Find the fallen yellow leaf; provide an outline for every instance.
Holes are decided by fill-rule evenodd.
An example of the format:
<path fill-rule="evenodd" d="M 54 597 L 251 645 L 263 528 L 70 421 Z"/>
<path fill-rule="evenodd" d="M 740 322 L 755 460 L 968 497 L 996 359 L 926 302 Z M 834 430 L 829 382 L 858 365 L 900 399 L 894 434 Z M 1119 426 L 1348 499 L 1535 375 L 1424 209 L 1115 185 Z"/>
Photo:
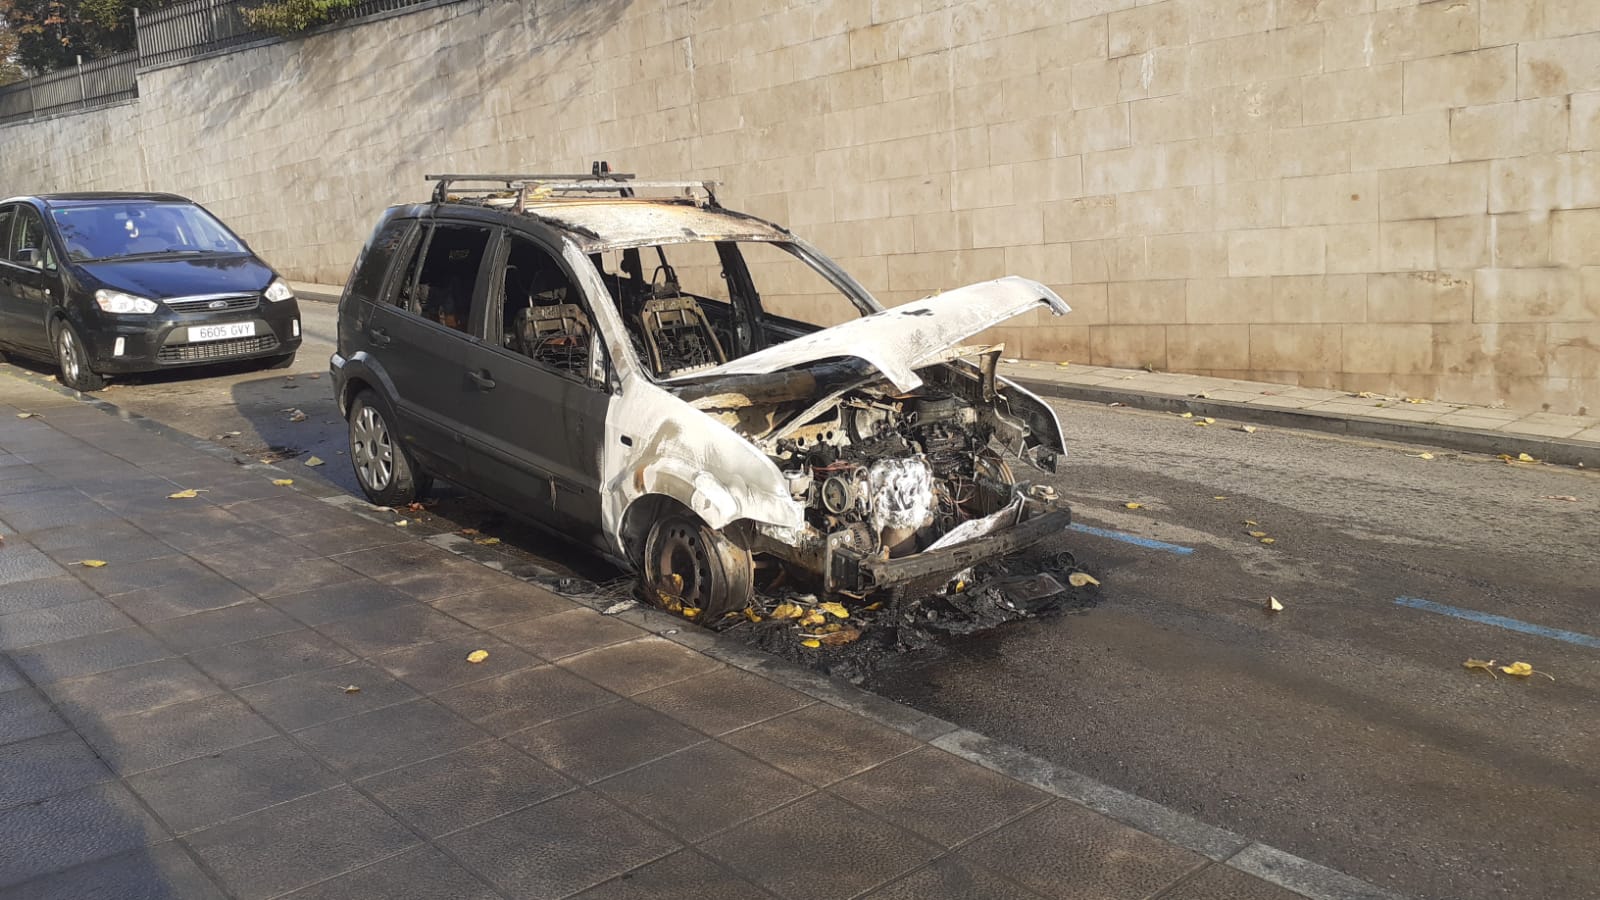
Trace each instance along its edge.
<path fill-rule="evenodd" d="M 1536 462 L 1537 460 L 1529 454 L 1525 452 L 1520 452 L 1517 457 L 1518 461 L 1525 462 Z"/>
<path fill-rule="evenodd" d="M 1259 539 L 1259 543 L 1266 544 L 1271 544 L 1275 543 L 1275 539 L 1270 537 L 1263 537 Z"/>
<path fill-rule="evenodd" d="M 1196 421 L 1192 423 L 1197 427 L 1207 427 L 1210 423 L 1207 421 Z"/>
<path fill-rule="evenodd" d="M 1068 367 L 1071 363 L 1064 361 L 1057 364 L 1060 367 Z"/>
<path fill-rule="evenodd" d="M 288 486 L 293 484 L 293 479 L 284 478 L 282 479 L 274 479 L 272 483 L 276 486 Z"/>
<path fill-rule="evenodd" d="M 1217 495 L 1212 498 L 1215 500 L 1225 500 L 1229 498 L 1225 495 Z"/>
<path fill-rule="evenodd" d="M 1509 665 L 1499 666 L 1500 671 L 1510 675 L 1521 677 L 1530 676 L 1534 670 L 1530 664 L 1521 661 L 1517 661 Z"/>
<path fill-rule="evenodd" d="M 756 613 L 754 609 L 747 607 L 743 610 L 743 614 L 751 623 L 757 623 L 763 620 L 763 617 Z"/>
<path fill-rule="evenodd" d="M 804 615 L 805 611 L 798 605 L 793 603 L 783 603 L 775 607 L 770 614 L 772 618 L 782 620 L 797 619 Z"/>
<path fill-rule="evenodd" d="M 199 491 L 196 489 L 185 489 L 169 494 L 168 499 L 192 499 L 197 498 Z"/>
<path fill-rule="evenodd" d="M 1211 417 L 1205 417 L 1202 421 L 1206 424 L 1214 424 L 1216 420 Z"/>
<path fill-rule="evenodd" d="M 1284 608 L 1283 604 L 1275 597 L 1270 597 L 1266 608 L 1271 612 L 1281 612 Z"/>
<path fill-rule="evenodd" d="M 800 620 L 800 624 L 806 626 L 814 626 L 822 624 L 827 620 L 823 613 L 813 610 L 805 614 Z"/>
<path fill-rule="evenodd" d="M 91 559 L 85 559 L 80 562 L 80 565 L 91 568 L 98 568 L 106 566 L 107 562 L 103 560 Z"/>
<path fill-rule="evenodd" d="M 1267 537 L 1267 533 L 1262 531 L 1249 531 L 1248 533 L 1251 537 L 1259 539 Z"/>
<path fill-rule="evenodd" d="M 1410 457 L 1425 460 L 1430 460 L 1434 459 L 1434 455 L 1428 451 L 1415 454 L 1406 454 Z"/>
<path fill-rule="evenodd" d="M 1239 430 L 1245 433 L 1253 433 L 1257 430 L 1256 426 L 1250 425 L 1242 425 Z"/>
<path fill-rule="evenodd" d="M 840 603 L 830 601 L 819 604 L 818 609 L 840 619 L 849 618 L 849 611 Z"/>
<path fill-rule="evenodd" d="M 459 534 L 471 536 L 472 535 L 477 535 L 480 533 L 478 529 L 472 528 L 464 528 L 459 530 Z"/>
<path fill-rule="evenodd" d="M 1407 397 L 1403 400 L 1409 404 L 1425 404 L 1429 402 L 1428 399 Z"/>
<path fill-rule="evenodd" d="M 479 649 L 469 653 L 466 659 L 469 663 L 476 664 L 481 663 L 487 659 L 489 655 L 486 650 Z"/>
<path fill-rule="evenodd" d="M 1124 504 L 1125 508 L 1130 509 L 1130 510 L 1143 508 L 1143 504 L 1136 502 L 1126 502 Z"/>
<path fill-rule="evenodd" d="M 406 527 L 409 525 L 409 521 L 405 519 L 401 519 L 393 523 L 398 527 Z"/>
<path fill-rule="evenodd" d="M 1543 495 L 1538 499 L 1571 502 L 1578 502 L 1578 497 L 1571 495 Z"/>
<path fill-rule="evenodd" d="M 501 540 L 495 537 L 483 537 L 475 540 L 474 543 L 486 546 L 492 546 L 500 544 Z"/>
<path fill-rule="evenodd" d="M 1243 524 L 1247 526 L 1256 526 L 1259 524 L 1255 521 L 1251 520 L 1244 520 Z"/>
<path fill-rule="evenodd" d="M 1098 585 L 1101 583 L 1090 574 L 1083 572 L 1073 572 L 1068 577 L 1069 584 L 1073 587 L 1078 588 L 1091 585 Z"/>
<path fill-rule="evenodd" d="M 16 414 L 16 417 L 20 419 L 27 419 L 37 417 L 40 415 L 32 412 L 21 412 Z"/>
<path fill-rule="evenodd" d="M 347 685 L 342 689 L 344 693 L 351 694 L 360 693 L 362 689 L 356 685 Z"/>
<path fill-rule="evenodd" d="M 1469 670 L 1478 670 L 1490 674 L 1492 678 L 1497 678 L 1493 670 L 1495 664 L 1495 660 L 1483 660 L 1470 658 L 1463 662 L 1463 667 Z"/>
<path fill-rule="evenodd" d="M 692 607 L 682 607 L 680 611 L 687 618 L 695 618 L 700 614 L 701 609 Z"/>
<path fill-rule="evenodd" d="M 803 640 L 800 642 L 802 646 L 813 649 L 821 647 L 821 642 L 816 639 L 812 638 Z"/>
<path fill-rule="evenodd" d="M 882 608 L 882 601 L 877 601 L 864 607 L 864 610 L 869 611 L 876 611 Z"/>
<path fill-rule="evenodd" d="M 308 467 L 316 467 L 324 465 L 324 461 L 320 458 L 316 456 L 311 456 L 305 460 L 303 464 Z"/>
<path fill-rule="evenodd" d="M 1180 414 L 1180 417 L 1186 419 L 1193 418 L 1193 414 L 1190 412 L 1184 412 Z"/>

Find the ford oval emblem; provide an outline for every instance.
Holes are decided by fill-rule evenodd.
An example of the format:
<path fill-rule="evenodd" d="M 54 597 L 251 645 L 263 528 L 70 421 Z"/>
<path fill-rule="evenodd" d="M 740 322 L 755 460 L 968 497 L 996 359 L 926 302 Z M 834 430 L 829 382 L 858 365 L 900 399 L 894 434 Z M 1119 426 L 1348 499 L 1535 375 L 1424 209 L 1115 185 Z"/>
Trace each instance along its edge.
<path fill-rule="evenodd" d="M 228 305 L 227 300 L 215 300 L 208 303 L 208 309 L 215 310 L 225 309 Z"/>

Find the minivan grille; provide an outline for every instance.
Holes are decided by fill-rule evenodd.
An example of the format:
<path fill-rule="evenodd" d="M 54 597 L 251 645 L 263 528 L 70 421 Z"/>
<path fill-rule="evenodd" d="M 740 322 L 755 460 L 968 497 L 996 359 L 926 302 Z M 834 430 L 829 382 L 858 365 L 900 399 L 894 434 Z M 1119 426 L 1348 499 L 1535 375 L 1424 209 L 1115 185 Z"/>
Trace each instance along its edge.
<path fill-rule="evenodd" d="M 254 337 L 187 344 L 168 345 L 158 350 L 157 361 L 164 362 L 214 360 L 267 351 L 277 347 L 279 342 L 274 334 Z"/>
<path fill-rule="evenodd" d="M 259 304 L 259 296 L 254 294 L 244 295 L 211 295 L 174 298 L 162 301 L 170 310 L 183 313 L 200 312 L 221 312 L 254 309 Z M 224 305 L 215 309 L 210 308 L 213 302 L 220 302 Z"/>

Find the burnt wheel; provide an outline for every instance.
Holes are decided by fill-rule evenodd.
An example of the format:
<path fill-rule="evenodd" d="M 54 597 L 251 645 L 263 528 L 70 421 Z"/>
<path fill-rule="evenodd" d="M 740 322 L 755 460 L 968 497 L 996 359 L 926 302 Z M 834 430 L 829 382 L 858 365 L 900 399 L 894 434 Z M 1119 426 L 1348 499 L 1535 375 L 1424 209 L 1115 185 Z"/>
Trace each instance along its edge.
<path fill-rule="evenodd" d="M 653 525 L 646 539 L 643 574 L 646 588 L 656 597 L 663 595 L 679 599 L 685 607 L 699 608 L 701 621 L 709 621 L 747 606 L 752 595 L 754 574 L 750 553 L 721 532 L 712 529 L 691 514 L 673 513 L 662 518 Z"/>

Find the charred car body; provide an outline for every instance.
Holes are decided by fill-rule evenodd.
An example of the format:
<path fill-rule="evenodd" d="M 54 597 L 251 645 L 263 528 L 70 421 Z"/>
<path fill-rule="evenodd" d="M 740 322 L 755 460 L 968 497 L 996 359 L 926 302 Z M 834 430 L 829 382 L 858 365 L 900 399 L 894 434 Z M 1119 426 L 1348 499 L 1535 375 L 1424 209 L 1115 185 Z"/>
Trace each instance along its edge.
<path fill-rule="evenodd" d="M 351 455 L 362 487 L 372 501 L 392 506 L 412 500 L 438 474 L 594 546 L 638 572 L 650 593 L 714 615 L 742 608 L 764 577 L 783 577 L 823 594 L 861 598 L 890 587 L 937 589 L 977 562 L 1020 551 L 1064 530 L 1070 512 L 1029 473 L 1053 471 L 1064 446 L 1059 424 L 1047 404 L 995 374 L 1001 349 L 960 343 L 992 326 L 1039 307 L 1066 314 L 1067 305 L 1045 286 L 1016 276 L 973 285 L 888 309 L 827 257 L 775 224 L 721 207 L 706 182 L 634 182 L 629 175 L 439 176 L 433 202 L 388 209 L 359 257 L 340 303 L 338 351 L 330 361 L 339 401 L 351 424 Z"/>

